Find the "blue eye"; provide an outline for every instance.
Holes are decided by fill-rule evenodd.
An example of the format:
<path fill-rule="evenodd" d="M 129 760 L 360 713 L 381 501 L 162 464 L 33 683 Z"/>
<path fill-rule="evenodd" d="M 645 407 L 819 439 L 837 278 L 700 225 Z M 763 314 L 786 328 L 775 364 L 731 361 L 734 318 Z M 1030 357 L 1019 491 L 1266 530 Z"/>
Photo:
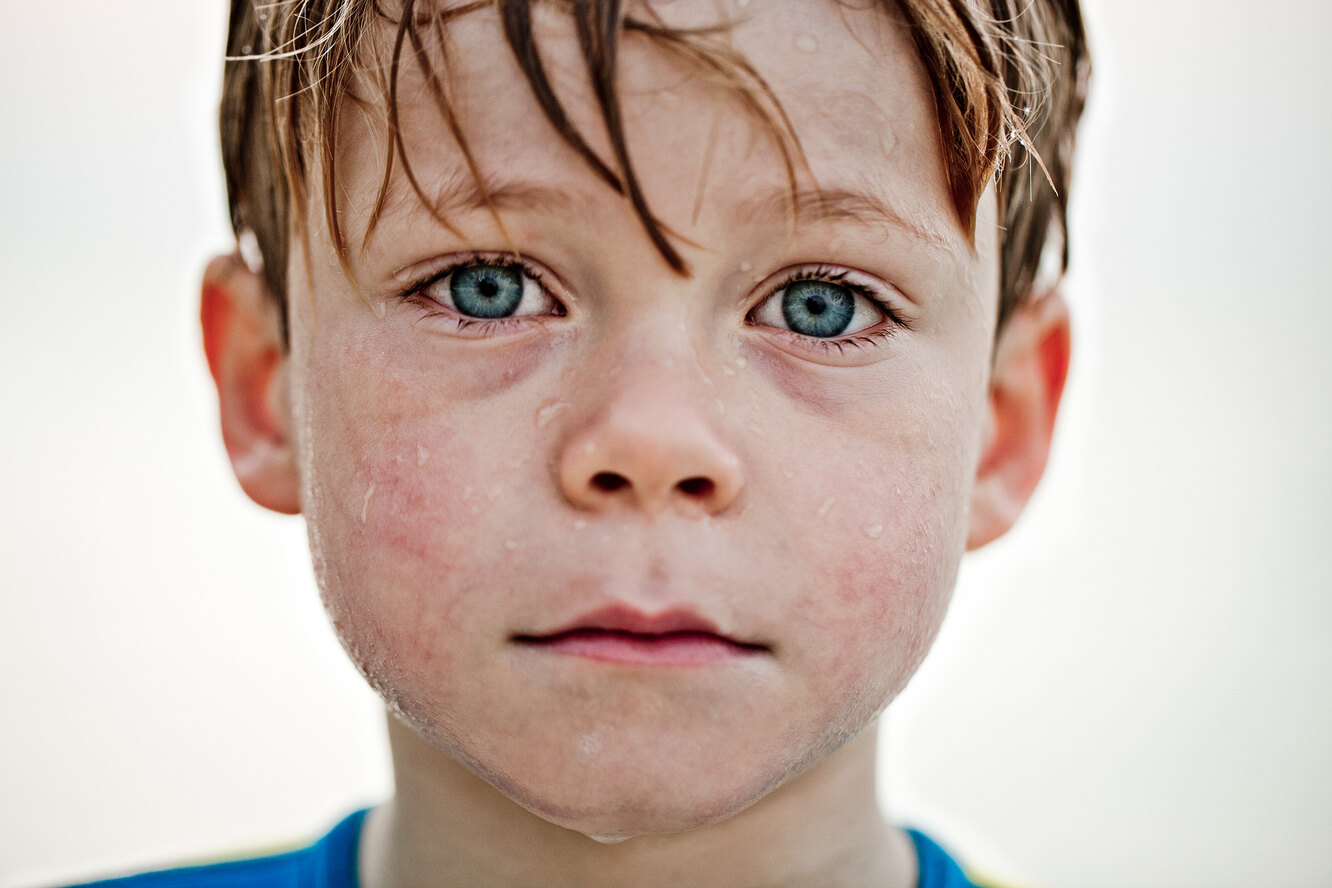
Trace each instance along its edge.
<path fill-rule="evenodd" d="M 831 282 L 812 280 L 794 281 L 783 289 L 781 309 L 783 318 L 791 330 L 802 335 L 823 338 L 838 336 L 847 329 L 855 315 L 855 297 L 847 288 Z"/>
<path fill-rule="evenodd" d="M 750 323 L 776 328 L 814 339 L 835 340 L 852 336 L 878 327 L 887 319 L 897 320 L 896 316 L 881 302 L 868 294 L 872 283 L 841 282 L 849 274 L 838 268 L 821 268 L 800 272 L 777 287 L 753 309 L 748 319 Z"/>
<path fill-rule="evenodd" d="M 473 264 L 458 267 L 449 274 L 449 293 L 454 307 L 461 313 L 471 317 L 489 319 L 508 317 L 516 311 L 522 300 L 525 291 L 523 270 L 520 266 L 510 265 Z"/>
<path fill-rule="evenodd" d="M 408 294 L 418 298 L 426 298 L 450 309 L 466 321 L 494 321 L 542 316 L 564 316 L 564 308 L 538 278 L 538 272 L 523 263 L 500 259 L 476 258 L 449 266 L 428 281 L 412 289 Z"/>

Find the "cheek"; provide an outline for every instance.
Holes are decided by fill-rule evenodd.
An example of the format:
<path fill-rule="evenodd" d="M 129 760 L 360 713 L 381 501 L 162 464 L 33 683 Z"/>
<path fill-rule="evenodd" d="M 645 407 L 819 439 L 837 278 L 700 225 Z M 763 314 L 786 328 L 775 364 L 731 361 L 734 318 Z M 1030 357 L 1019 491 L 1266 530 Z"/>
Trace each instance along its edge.
<path fill-rule="evenodd" d="M 469 638 L 461 629 L 477 599 L 467 585 L 475 576 L 501 577 L 505 569 L 500 506 L 514 499 L 530 442 L 488 434 L 486 430 L 513 424 L 479 413 L 464 381 L 442 378 L 397 359 L 371 337 L 342 347 L 317 345 L 304 366 L 321 368 L 318 376 L 301 380 L 302 401 L 297 407 L 307 522 L 318 580 L 330 617 L 354 660 L 378 687 L 386 671 L 406 667 L 436 675 L 447 674 Z"/>
<path fill-rule="evenodd" d="M 809 673 L 824 677 L 811 691 L 839 701 L 840 717 L 852 724 L 863 724 L 903 688 L 928 649 L 943 619 L 964 547 L 971 485 L 985 400 L 980 376 L 970 380 L 944 365 L 925 361 L 898 366 L 888 382 L 867 393 L 829 382 L 796 386 L 804 409 L 793 416 L 784 438 L 791 442 L 778 464 L 802 457 L 805 469 L 786 480 L 792 492 L 774 527 L 796 529 L 781 537 L 780 547 L 798 553 L 799 562 L 812 567 L 794 610 L 808 623 L 809 641 L 800 655 L 808 657 Z"/>

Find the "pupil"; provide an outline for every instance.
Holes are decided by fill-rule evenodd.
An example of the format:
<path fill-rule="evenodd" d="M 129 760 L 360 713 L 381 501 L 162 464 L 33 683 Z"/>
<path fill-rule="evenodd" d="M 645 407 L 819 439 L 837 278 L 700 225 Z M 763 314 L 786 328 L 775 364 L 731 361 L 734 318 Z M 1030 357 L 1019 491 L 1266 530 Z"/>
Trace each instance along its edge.
<path fill-rule="evenodd" d="M 855 295 L 845 287 L 834 282 L 815 280 L 793 282 L 786 287 L 782 302 L 782 312 L 785 320 L 791 330 L 802 335 L 827 338 L 841 335 L 849 326 L 856 312 Z"/>
<path fill-rule="evenodd" d="M 523 272 L 520 266 L 503 265 L 495 266 L 475 264 L 460 267 L 451 275 L 450 292 L 455 308 L 464 315 L 480 318 L 498 318 L 510 316 L 518 309 L 523 297 Z"/>

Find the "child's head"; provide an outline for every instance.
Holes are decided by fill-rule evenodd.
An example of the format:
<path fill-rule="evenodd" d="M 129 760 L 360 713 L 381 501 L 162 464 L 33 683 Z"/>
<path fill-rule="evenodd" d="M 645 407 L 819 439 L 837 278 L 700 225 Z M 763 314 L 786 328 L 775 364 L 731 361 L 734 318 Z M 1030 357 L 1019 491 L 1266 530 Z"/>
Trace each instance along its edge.
<path fill-rule="evenodd" d="M 1081 107 L 1086 63 L 1076 2 L 703 2 L 274 3 L 234 2 L 230 54 L 226 78 L 222 136 L 235 226 L 255 235 L 264 266 L 220 259 L 205 280 L 205 329 L 230 451 L 243 487 L 264 506 L 306 514 L 319 586 L 339 637 L 365 676 L 418 735 L 541 817 L 593 835 L 682 830 L 730 816 L 831 754 L 870 723 L 913 674 L 941 622 L 962 553 L 1006 531 L 1040 477 L 1067 360 L 1066 315 L 1037 274 L 1043 252 L 1062 250 L 1073 129 Z"/>

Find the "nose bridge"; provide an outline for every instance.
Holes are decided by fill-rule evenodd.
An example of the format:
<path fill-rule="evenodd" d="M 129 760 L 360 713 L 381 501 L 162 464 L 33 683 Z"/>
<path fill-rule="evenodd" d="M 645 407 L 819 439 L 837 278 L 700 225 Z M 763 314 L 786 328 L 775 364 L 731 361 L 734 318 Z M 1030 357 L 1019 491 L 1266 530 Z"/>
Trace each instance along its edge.
<path fill-rule="evenodd" d="M 668 333 L 634 337 L 623 346 L 605 351 L 608 359 L 588 375 L 583 408 L 570 417 L 575 422 L 559 456 L 559 482 L 567 499 L 581 509 L 632 507 L 651 513 L 673 508 L 693 513 L 716 514 L 728 508 L 743 487 L 743 468 L 738 454 L 728 439 L 718 397 L 689 340 L 683 323 Z"/>

